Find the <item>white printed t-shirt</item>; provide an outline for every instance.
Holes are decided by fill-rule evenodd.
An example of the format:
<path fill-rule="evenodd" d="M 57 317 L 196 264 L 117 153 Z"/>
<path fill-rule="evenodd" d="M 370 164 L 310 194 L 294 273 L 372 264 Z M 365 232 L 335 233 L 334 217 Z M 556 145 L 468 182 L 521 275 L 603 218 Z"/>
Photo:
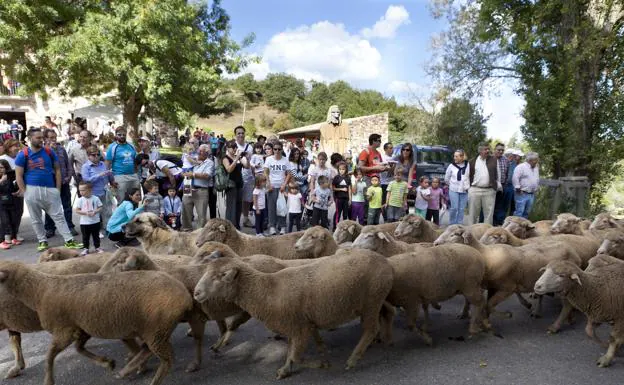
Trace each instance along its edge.
<path fill-rule="evenodd" d="M 102 203 L 98 197 L 93 195 L 89 198 L 84 197 L 77 198 L 74 207 L 80 209 L 80 211 L 85 212 L 94 211 L 98 208 L 102 206 Z M 84 215 L 80 215 L 80 225 L 88 225 L 95 224 L 100 222 L 100 214 L 98 213 L 93 216 Z"/>

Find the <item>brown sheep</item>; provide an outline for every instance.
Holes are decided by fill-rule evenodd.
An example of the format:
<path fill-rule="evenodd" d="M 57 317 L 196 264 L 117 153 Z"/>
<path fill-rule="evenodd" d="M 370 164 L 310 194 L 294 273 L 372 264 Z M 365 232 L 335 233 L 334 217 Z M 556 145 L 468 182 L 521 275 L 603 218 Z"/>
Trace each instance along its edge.
<path fill-rule="evenodd" d="M 514 216 L 510 216 L 505 218 L 502 228 L 503 228 L 509 231 L 518 238 L 525 239 L 549 235 L 553 221 L 547 220 L 540 221 L 533 223 L 529 220 L 522 217 Z"/>
<path fill-rule="evenodd" d="M 360 234 L 352 244 L 353 248 L 365 249 L 377 252 L 378 253 L 387 257 L 394 255 L 415 251 L 419 250 L 426 246 L 422 244 L 411 244 L 397 240 L 389 234 L 367 226 L 363 228 Z"/>
<path fill-rule="evenodd" d="M 616 219 L 608 213 L 599 213 L 594 219 L 589 227 L 589 230 L 602 230 L 621 229 L 622 227 L 621 223 Z"/>
<path fill-rule="evenodd" d="M 301 266 L 284 269 L 274 273 L 263 273 L 234 258 L 220 258 L 208 264 L 205 274 L 196 287 L 194 296 L 200 303 L 212 297 L 219 297 L 236 303 L 256 318 L 264 322 L 267 327 L 288 337 L 289 347 L 286 362 L 277 372 L 278 379 L 290 375 L 294 364 L 298 364 L 311 336 L 315 338 L 324 353 L 317 330 L 336 327 L 358 316 L 362 319 L 362 337 L 347 362 L 347 369 L 353 368 L 377 334 L 380 328 L 379 314 L 392 287 L 393 277 L 392 268 L 384 258 L 373 253 L 346 252 L 330 258 L 326 258 Z M 266 287 L 271 287 L 272 296 L 266 296 Z M 317 363 L 310 366 L 324 366 L 323 362 Z"/>
<path fill-rule="evenodd" d="M 583 271 L 577 266 L 567 261 L 553 261 L 547 265 L 543 274 L 535 284 L 534 289 L 536 293 L 558 292 L 565 296 L 570 304 L 585 314 L 592 322 L 613 322 L 610 341 L 607 353 L 598 359 L 597 363 L 599 367 L 609 367 L 618 348 L 624 341 L 624 299 L 621 294 L 624 280 L 624 263 L 614 258 L 607 262 L 602 258 L 601 263 L 594 265 L 591 272 Z"/>
<path fill-rule="evenodd" d="M 434 242 L 442 231 L 434 229 L 432 222 L 427 221 L 423 218 L 414 214 L 408 214 L 402 218 L 393 234 L 396 239 L 409 243 L 430 242 Z"/>
<path fill-rule="evenodd" d="M 335 254 L 338 248 L 338 246 L 331 234 L 328 230 L 320 226 L 314 226 L 304 231 L 303 235 L 296 242 L 294 246 L 296 252 L 316 258 Z"/>
<path fill-rule="evenodd" d="M 353 242 L 359 235 L 364 227 L 377 229 L 377 230 L 390 233 L 393 233 L 399 224 L 399 222 L 387 223 L 376 225 L 361 226 L 358 222 L 350 220 L 343 220 L 337 224 L 336 228 L 333 234 L 334 239 L 338 245 L 349 242 Z"/>
<path fill-rule="evenodd" d="M 569 234 L 580 235 L 591 238 L 602 240 L 602 237 L 606 234 L 606 230 L 589 230 L 590 224 L 585 220 L 569 213 L 563 213 L 558 215 L 551 228 L 551 234 Z"/>
<path fill-rule="evenodd" d="M 200 248 L 206 241 L 214 241 L 224 243 L 231 247 L 234 252 L 241 256 L 247 256 L 257 254 L 261 254 L 270 255 L 282 259 L 295 259 L 312 258 L 311 254 L 302 253 L 297 251 L 294 246 L 296 242 L 303 234 L 303 232 L 296 232 L 272 237 L 260 238 L 248 235 L 238 231 L 229 220 L 217 218 L 209 220 L 197 238 L 196 245 Z"/>
<path fill-rule="evenodd" d="M 193 232 L 182 232 L 176 231 L 167 226 L 165 222 L 160 217 L 153 213 L 144 212 L 135 216 L 131 221 L 126 224 L 125 231 L 126 235 L 130 237 L 136 237 L 141 243 L 144 250 L 151 255 L 154 254 L 173 254 L 173 253 L 191 256 L 196 252 L 197 248 L 195 244 L 201 229 L 196 230 Z"/>
<path fill-rule="evenodd" d="M 624 260 L 624 230 L 612 230 L 607 232 L 600 246 L 597 251 L 597 254 L 609 255 L 620 259 Z"/>
<path fill-rule="evenodd" d="M 120 274 L 83 274 L 67 276 L 58 276 L 41 273 L 19 262 L 0 262 L 0 283 L 7 292 L 37 312 L 43 328 L 52 334 L 52 340 L 46 361 L 46 385 L 54 385 L 53 367 L 55 357 L 74 341 L 78 352 L 102 366 L 112 368 L 115 362 L 108 358 L 95 355 L 85 349 L 86 342 L 92 337 L 111 339 L 131 339 L 139 336 L 151 351 L 160 359 L 160 365 L 150 385 L 159 385 L 170 369 L 172 362 L 172 349 L 169 339 L 175 327 L 184 314 L 192 308 L 192 300 L 182 284 L 167 274 L 156 271 L 129 272 Z M 135 369 L 146 360 L 145 347 L 120 373 L 121 378 Z M 133 293 L 121 297 L 117 293 Z"/>

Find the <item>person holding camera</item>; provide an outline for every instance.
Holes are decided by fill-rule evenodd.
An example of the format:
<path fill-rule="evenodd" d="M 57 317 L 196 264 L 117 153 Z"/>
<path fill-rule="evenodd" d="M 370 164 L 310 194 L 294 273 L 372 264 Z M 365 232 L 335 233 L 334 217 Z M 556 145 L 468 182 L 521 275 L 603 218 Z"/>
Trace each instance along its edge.
<path fill-rule="evenodd" d="M 241 209 L 243 217 L 243 226 L 248 227 L 254 227 L 249 218 L 249 211 L 253 202 L 253 192 L 255 184 L 255 177 L 254 170 L 248 167 L 242 170 L 243 185 L 242 198 L 242 205 Z M 241 157 L 243 157 L 249 162 L 254 152 L 251 144 L 245 142 L 245 135 L 246 131 L 243 126 L 237 126 L 234 130 L 236 146 L 241 153 Z"/>
<path fill-rule="evenodd" d="M 244 182 L 242 172 L 243 169 L 249 169 L 249 162 L 237 145 L 237 141 L 231 140 L 226 143 L 226 155 L 222 158 L 222 163 L 226 171 L 229 175 L 229 179 L 234 182 L 234 186 L 226 191 L 226 219 L 233 223 L 236 229 L 240 230 L 240 219 L 242 207 Z"/>

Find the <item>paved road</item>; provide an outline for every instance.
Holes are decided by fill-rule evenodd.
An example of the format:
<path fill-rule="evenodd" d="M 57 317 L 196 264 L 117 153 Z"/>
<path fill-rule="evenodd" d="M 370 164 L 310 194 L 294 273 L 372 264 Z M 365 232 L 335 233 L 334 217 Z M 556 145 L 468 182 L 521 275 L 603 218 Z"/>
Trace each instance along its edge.
<path fill-rule="evenodd" d="M 493 324 L 502 337 L 482 335 L 470 340 L 462 340 L 467 331 L 467 321 L 455 318 L 461 309 L 462 299 L 457 298 L 442 303 L 442 311 L 431 311 L 432 326 L 430 332 L 434 339 L 434 347 L 427 347 L 417 336 L 406 329 L 402 314 L 395 319 L 394 346 L 372 345 L 354 371 L 344 371 L 344 363 L 358 340 L 360 332 L 359 323 L 354 321 L 333 331 L 323 331 L 322 335 L 330 350 L 329 357 L 332 367 L 328 369 L 302 369 L 297 374 L 282 382 L 292 384 L 468 384 L 553 384 L 624 384 L 624 358 L 621 353 L 616 358 L 612 367 L 605 369 L 597 368 L 594 361 L 606 351 L 583 334 L 584 318 L 578 315 L 576 324 L 557 335 L 547 335 L 545 330 L 560 309 L 558 301 L 549 297 L 544 300 L 544 318 L 535 320 L 512 297 L 499 307 L 513 312 L 512 319 L 494 319 Z M 218 357 L 206 349 L 202 368 L 196 373 L 188 374 L 183 371 L 193 354 L 192 339 L 185 336 L 186 325 L 178 326 L 172 339 L 176 355 L 174 367 L 164 384 L 204 384 L 210 382 L 221 384 L 275 384 L 275 370 L 284 363 L 286 344 L 271 338 L 272 334 L 260 322 L 252 320 L 241 328 Z M 56 384 L 148 384 L 157 365 L 156 358 L 149 362 L 150 372 L 129 381 L 115 379 L 111 373 L 80 356 L 71 347 L 56 358 Z M 41 384 L 43 380 L 45 355 L 49 340 L 49 334 L 42 332 L 22 336 L 27 367 L 22 376 L 2 383 L 18 385 Z M 36 261 L 35 245 L 29 219 L 23 221 L 24 236 L 30 241 L 23 245 L 0 253 L 0 259 L 18 259 L 28 262 Z M 95 352 L 115 358 L 121 365 L 126 353 L 120 342 L 92 339 L 87 346 Z M 13 363 L 13 356 L 7 344 L 7 335 L 4 331 L 0 336 L 0 379 L 4 376 Z M 209 346 L 217 337 L 217 327 L 211 322 L 206 330 L 205 345 Z M 603 326 L 597 331 L 604 340 L 607 336 L 609 326 Z M 61 244 L 60 237 L 52 239 L 51 245 Z M 306 356 L 315 355 L 312 343 Z M 112 244 L 106 240 L 103 247 L 112 250 Z"/>

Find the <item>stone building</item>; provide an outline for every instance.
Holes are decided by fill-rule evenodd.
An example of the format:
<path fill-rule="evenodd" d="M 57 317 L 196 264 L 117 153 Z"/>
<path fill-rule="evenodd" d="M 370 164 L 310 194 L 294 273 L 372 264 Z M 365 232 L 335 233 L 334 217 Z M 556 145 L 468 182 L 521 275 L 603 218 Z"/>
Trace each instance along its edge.
<path fill-rule="evenodd" d="M 349 125 L 350 137 L 348 147 L 352 154 L 359 154 L 362 150 L 368 146 L 368 136 L 375 133 L 382 135 L 382 143 L 388 142 L 389 138 L 389 126 L 388 113 L 386 113 L 343 119 Z M 320 127 L 324 122 L 292 129 L 277 134 L 280 138 L 293 141 L 299 139 L 320 139 Z"/>

